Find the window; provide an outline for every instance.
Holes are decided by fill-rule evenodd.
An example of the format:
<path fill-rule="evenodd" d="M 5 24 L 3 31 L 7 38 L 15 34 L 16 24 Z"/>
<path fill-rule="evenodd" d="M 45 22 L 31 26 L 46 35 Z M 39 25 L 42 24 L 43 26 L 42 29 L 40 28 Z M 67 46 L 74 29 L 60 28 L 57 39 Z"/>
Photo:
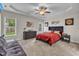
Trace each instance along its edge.
<path fill-rule="evenodd" d="M 1 34 L 1 13 L 0 15 L 0 36 Z"/>
<path fill-rule="evenodd" d="M 12 18 L 6 18 L 4 22 L 4 32 L 5 36 L 15 36 L 16 34 L 16 19 Z"/>

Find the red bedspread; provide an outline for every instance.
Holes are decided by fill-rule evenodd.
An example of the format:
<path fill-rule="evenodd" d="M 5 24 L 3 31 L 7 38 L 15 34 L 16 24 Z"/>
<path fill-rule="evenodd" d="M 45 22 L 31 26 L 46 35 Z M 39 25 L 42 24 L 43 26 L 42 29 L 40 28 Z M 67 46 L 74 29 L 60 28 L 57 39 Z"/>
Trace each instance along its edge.
<path fill-rule="evenodd" d="M 60 35 L 56 33 L 52 32 L 46 32 L 39 34 L 35 37 L 38 39 L 40 39 L 48 42 L 50 45 L 54 43 L 60 39 Z"/>

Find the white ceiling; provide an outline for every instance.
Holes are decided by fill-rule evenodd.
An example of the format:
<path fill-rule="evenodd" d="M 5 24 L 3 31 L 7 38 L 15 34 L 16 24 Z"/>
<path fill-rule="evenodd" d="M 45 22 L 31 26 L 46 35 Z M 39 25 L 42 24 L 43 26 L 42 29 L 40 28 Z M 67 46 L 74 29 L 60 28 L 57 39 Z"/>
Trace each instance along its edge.
<path fill-rule="evenodd" d="M 54 15 L 57 15 L 60 14 L 64 12 L 66 13 L 66 12 L 69 12 L 73 10 L 73 12 L 75 12 L 75 14 L 79 12 L 79 4 L 78 3 L 46 3 L 46 4 L 39 4 L 39 3 L 9 3 L 9 4 L 7 4 L 7 5 L 9 5 L 10 8 L 16 11 L 16 12 L 19 12 L 26 15 L 30 15 L 38 18 L 42 18 L 42 17 L 53 17 Z M 35 10 L 34 10 L 37 7 L 41 5 L 47 6 L 48 8 L 51 11 L 51 13 L 45 14 L 45 16 L 41 16 L 41 15 L 35 13 Z M 5 5 L 6 5 L 6 4 Z M 7 9 L 8 9 L 8 8 Z"/>

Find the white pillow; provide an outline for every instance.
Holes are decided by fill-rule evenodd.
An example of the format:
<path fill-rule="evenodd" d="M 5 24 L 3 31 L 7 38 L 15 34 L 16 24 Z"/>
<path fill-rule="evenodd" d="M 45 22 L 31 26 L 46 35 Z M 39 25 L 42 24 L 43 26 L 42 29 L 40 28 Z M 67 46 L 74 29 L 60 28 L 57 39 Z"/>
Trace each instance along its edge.
<path fill-rule="evenodd" d="M 54 31 L 54 33 L 56 33 L 60 35 L 61 37 L 60 31 Z"/>

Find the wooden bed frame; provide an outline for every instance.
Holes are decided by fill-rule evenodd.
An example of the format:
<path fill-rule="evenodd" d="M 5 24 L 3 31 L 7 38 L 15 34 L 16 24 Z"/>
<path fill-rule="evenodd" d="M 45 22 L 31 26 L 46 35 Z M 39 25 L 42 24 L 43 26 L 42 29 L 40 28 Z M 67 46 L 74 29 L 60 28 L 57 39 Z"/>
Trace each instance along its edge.
<path fill-rule="evenodd" d="M 62 36 L 62 32 L 64 32 L 64 27 L 62 26 L 49 26 L 48 30 L 53 31 L 60 31 L 60 32 Z"/>
<path fill-rule="evenodd" d="M 55 31 L 59 31 L 63 32 L 64 30 L 63 31 L 63 26 L 49 26 L 49 29 L 47 30 Z"/>

